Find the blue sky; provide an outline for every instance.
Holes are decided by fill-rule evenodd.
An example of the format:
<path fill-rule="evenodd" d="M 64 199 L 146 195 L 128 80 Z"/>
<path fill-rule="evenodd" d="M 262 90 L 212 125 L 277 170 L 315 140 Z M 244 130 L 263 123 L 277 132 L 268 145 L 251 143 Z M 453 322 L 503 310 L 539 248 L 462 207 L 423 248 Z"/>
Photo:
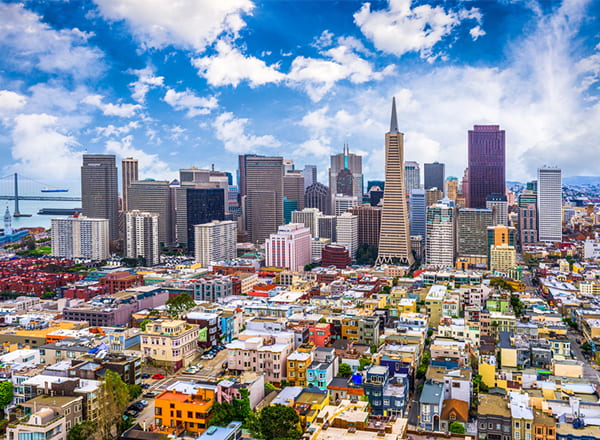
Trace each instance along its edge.
<path fill-rule="evenodd" d="M 600 109 L 598 90 L 600 75 L 600 1 L 456 1 L 428 2 L 405 0 L 376 1 L 240 0 L 111 0 L 73 1 L 48 0 L 0 3 L 0 174 L 17 171 L 44 182 L 78 189 L 82 152 L 106 153 L 139 158 L 141 178 L 175 178 L 179 167 L 210 167 L 234 173 L 240 153 L 276 154 L 295 161 L 297 168 L 316 163 L 324 183 L 330 154 L 340 152 L 345 141 L 353 152 L 363 153 L 365 180 L 383 177 L 383 138 L 389 124 L 391 97 L 396 95 L 400 128 L 405 134 L 405 158 L 423 163 L 437 160 L 447 164 L 447 175 L 461 176 L 465 167 L 467 130 L 477 123 L 499 123 L 507 132 L 507 179 L 524 181 L 533 178 L 538 165 L 561 165 L 565 175 L 598 175 Z"/>

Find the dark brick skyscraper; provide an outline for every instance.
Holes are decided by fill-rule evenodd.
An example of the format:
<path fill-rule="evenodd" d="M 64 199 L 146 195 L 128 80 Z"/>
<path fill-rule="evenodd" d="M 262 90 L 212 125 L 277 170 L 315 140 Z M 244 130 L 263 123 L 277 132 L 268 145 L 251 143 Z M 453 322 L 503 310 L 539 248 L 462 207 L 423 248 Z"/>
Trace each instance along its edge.
<path fill-rule="evenodd" d="M 467 199 L 469 208 L 486 208 L 486 197 L 492 193 L 505 194 L 505 131 L 499 129 L 499 125 L 475 125 L 473 130 L 468 131 L 468 192 Z"/>

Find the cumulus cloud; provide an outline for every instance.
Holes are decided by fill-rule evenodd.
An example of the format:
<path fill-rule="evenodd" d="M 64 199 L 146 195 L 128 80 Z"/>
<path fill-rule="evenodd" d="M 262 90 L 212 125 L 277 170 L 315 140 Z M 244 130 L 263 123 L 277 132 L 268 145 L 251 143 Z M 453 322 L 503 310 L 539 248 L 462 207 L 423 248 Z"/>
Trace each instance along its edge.
<path fill-rule="evenodd" d="M 139 168 L 140 178 L 144 178 L 148 177 L 157 179 L 170 180 L 176 176 L 176 171 L 170 169 L 169 165 L 165 162 L 161 160 L 157 154 L 146 153 L 143 149 L 136 148 L 133 144 L 134 139 L 132 135 L 128 135 L 119 140 L 112 139 L 107 141 L 105 145 L 105 151 L 109 154 L 114 154 L 120 159 L 128 157 L 133 157 L 137 159 Z"/>
<path fill-rule="evenodd" d="M 96 107 L 102 111 L 105 116 L 133 117 L 136 114 L 137 110 L 141 109 L 141 105 L 137 104 L 129 104 L 125 103 L 121 104 L 104 103 L 102 95 L 88 95 L 81 101 L 84 103 Z"/>
<path fill-rule="evenodd" d="M 136 76 L 137 76 L 138 80 L 129 84 L 133 91 L 132 96 L 134 100 L 141 104 L 145 102 L 146 96 L 150 89 L 163 86 L 164 77 L 160 76 L 156 76 L 152 67 L 148 66 L 146 68 L 137 70 L 130 70 L 126 72 Z"/>
<path fill-rule="evenodd" d="M 216 43 L 216 55 L 192 59 L 192 63 L 198 70 L 199 75 L 205 78 L 210 85 L 217 86 L 226 86 L 230 85 L 237 87 L 240 82 L 247 81 L 251 87 L 282 81 L 281 80 L 286 76 L 277 70 L 277 66 L 269 66 L 264 61 L 252 56 L 243 55 L 240 50 L 232 46 L 226 42 L 221 40 Z"/>
<path fill-rule="evenodd" d="M 478 38 L 486 35 L 486 32 L 478 25 L 472 28 L 471 28 L 469 32 L 473 40 L 477 40 Z"/>
<path fill-rule="evenodd" d="M 27 101 L 26 97 L 17 93 L 11 91 L 5 90 L 0 90 L 0 114 L 4 114 L 11 113 L 24 107 Z"/>
<path fill-rule="evenodd" d="M 103 54 L 96 48 L 90 46 L 88 41 L 92 34 L 83 32 L 76 28 L 70 29 L 55 30 L 41 21 L 40 16 L 26 9 L 22 3 L 9 4 L 0 2 L 0 48 L 3 54 L 3 61 L 9 63 L 16 71 L 29 71 L 33 69 L 38 69 L 44 72 L 66 74 L 71 75 L 76 78 L 86 78 L 96 76 L 103 71 L 104 67 L 102 60 Z"/>
<path fill-rule="evenodd" d="M 180 0 L 176 1 L 166 0 L 95 0 L 101 15 L 110 20 L 125 20 L 133 33 L 146 47 L 162 48 L 171 45 L 201 51 L 214 42 L 222 34 L 236 35 L 246 25 L 241 16 L 251 13 L 254 7 L 253 1 L 247 0 L 231 0 L 225 1 L 203 0 Z"/>
<path fill-rule="evenodd" d="M 78 174 L 81 163 L 81 152 L 76 150 L 79 145 L 75 138 L 61 131 L 58 118 L 47 114 L 21 114 L 15 117 L 12 133 L 12 146 L 11 151 L 12 157 L 15 162 L 14 168 L 23 171 L 29 176 L 48 176 L 48 172 L 52 169 L 52 179 L 61 181 Z"/>
<path fill-rule="evenodd" d="M 177 110 L 187 111 L 187 117 L 193 117 L 199 115 L 205 115 L 210 113 L 210 112 L 218 107 L 218 100 L 213 96 L 205 98 L 196 96 L 192 91 L 186 90 L 183 92 L 177 92 L 172 89 L 168 89 L 163 100 L 166 102 L 172 107 Z"/>
<path fill-rule="evenodd" d="M 248 124 L 249 120 L 245 118 L 237 118 L 230 112 L 226 112 L 219 115 L 213 123 L 216 138 L 223 142 L 225 149 L 233 153 L 245 153 L 253 151 L 257 148 L 262 147 L 278 147 L 282 144 L 273 136 L 269 135 L 258 136 L 246 133 L 246 128 Z"/>
<path fill-rule="evenodd" d="M 472 20 L 481 21 L 481 15 L 476 8 L 457 11 L 447 10 L 440 6 L 433 6 L 425 4 L 412 7 L 412 0 L 389 0 L 389 7 L 384 10 L 372 10 L 369 2 L 363 4 L 360 10 L 354 14 L 354 20 L 366 37 L 371 41 L 378 50 L 400 56 L 410 52 L 418 52 L 421 57 L 431 60 L 436 59 L 432 52 L 434 46 L 450 33 L 463 20 Z"/>

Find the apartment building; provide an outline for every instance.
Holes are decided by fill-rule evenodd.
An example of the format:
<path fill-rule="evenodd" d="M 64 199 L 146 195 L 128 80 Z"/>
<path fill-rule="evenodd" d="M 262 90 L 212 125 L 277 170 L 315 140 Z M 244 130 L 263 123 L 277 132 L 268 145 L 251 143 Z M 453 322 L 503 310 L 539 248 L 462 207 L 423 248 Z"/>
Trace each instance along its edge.
<path fill-rule="evenodd" d="M 187 367 L 194 361 L 197 354 L 197 346 L 199 335 L 199 327 L 182 320 L 170 320 L 160 319 L 149 323 L 146 327 L 146 331 L 141 334 L 141 350 L 142 354 L 145 358 L 150 359 L 158 365 L 161 365 L 176 371 L 183 367 Z"/>

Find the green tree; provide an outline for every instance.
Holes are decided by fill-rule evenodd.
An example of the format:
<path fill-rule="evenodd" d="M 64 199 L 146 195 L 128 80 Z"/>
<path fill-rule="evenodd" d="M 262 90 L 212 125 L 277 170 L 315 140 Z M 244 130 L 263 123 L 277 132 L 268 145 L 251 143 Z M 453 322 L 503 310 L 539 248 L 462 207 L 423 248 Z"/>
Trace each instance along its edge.
<path fill-rule="evenodd" d="M 428 366 L 425 364 L 420 364 L 416 371 L 416 377 L 419 379 L 424 378 L 426 374 Z"/>
<path fill-rule="evenodd" d="M 361 357 L 359 360 L 359 369 L 362 370 L 367 366 L 371 364 L 371 360 L 365 357 Z"/>
<path fill-rule="evenodd" d="M 226 402 L 220 403 L 215 403 L 212 408 L 212 416 L 210 422 L 211 425 L 220 426 L 226 426 L 233 421 L 241 421 L 245 423 L 251 413 L 250 403 L 248 390 L 244 389 L 239 390 L 243 398 L 234 400 L 230 403 Z"/>
<path fill-rule="evenodd" d="M 357 247 L 356 258 L 356 263 L 359 265 L 374 265 L 377 257 L 378 251 L 377 247 L 371 246 L 365 243 L 362 244 Z"/>
<path fill-rule="evenodd" d="M 339 370 L 338 374 L 339 376 L 347 378 L 351 376 L 352 374 L 352 369 L 350 365 L 346 363 L 341 363 L 339 366 Z"/>
<path fill-rule="evenodd" d="M 93 436 L 95 432 L 95 424 L 89 421 L 84 421 L 84 422 L 77 424 L 70 429 L 68 433 L 68 440 L 86 440 Z"/>
<path fill-rule="evenodd" d="M 127 385 L 129 396 L 129 401 L 134 400 L 137 398 L 141 395 L 143 390 L 141 386 L 137 384 L 129 384 Z"/>
<path fill-rule="evenodd" d="M 516 317 L 520 316 L 524 308 L 524 306 L 522 302 L 519 297 L 515 295 L 511 295 L 510 302 Z"/>
<path fill-rule="evenodd" d="M 169 299 L 166 303 L 167 309 L 166 311 L 168 315 L 174 318 L 177 318 L 184 312 L 191 309 L 196 306 L 196 304 L 191 296 L 186 292 L 184 292 L 174 297 Z"/>
<path fill-rule="evenodd" d="M 378 349 L 378 346 L 374 344 L 370 346 L 370 353 L 373 354 L 377 353 Z"/>
<path fill-rule="evenodd" d="M 299 427 L 299 417 L 294 408 L 279 404 L 264 407 L 258 414 L 248 417 L 248 428 L 255 437 L 267 440 L 283 439 L 298 440 L 302 436 L 302 432 Z"/>
<path fill-rule="evenodd" d="M 455 421 L 453 421 L 449 426 L 449 431 L 452 433 L 461 434 L 465 434 L 466 430 L 464 425 L 462 423 Z"/>
<path fill-rule="evenodd" d="M 122 416 L 130 400 L 130 396 L 127 384 L 123 382 L 119 374 L 111 370 L 107 370 L 102 384 L 100 388 L 101 400 L 102 404 L 99 410 L 99 416 L 96 424 L 97 434 L 99 439 L 113 438 L 115 427 L 118 431 L 121 428 Z"/>
<path fill-rule="evenodd" d="M 583 351 L 590 352 L 592 351 L 592 348 L 590 343 L 586 341 L 581 346 L 581 348 Z"/>
<path fill-rule="evenodd" d="M 4 381 L 0 383 L 0 408 L 4 415 L 6 407 L 12 402 L 14 396 L 13 391 L 13 384 L 9 381 Z"/>
<path fill-rule="evenodd" d="M 152 321 L 149 319 L 145 319 L 140 322 L 140 328 L 142 332 L 145 332 L 146 330 L 147 324 Z"/>

